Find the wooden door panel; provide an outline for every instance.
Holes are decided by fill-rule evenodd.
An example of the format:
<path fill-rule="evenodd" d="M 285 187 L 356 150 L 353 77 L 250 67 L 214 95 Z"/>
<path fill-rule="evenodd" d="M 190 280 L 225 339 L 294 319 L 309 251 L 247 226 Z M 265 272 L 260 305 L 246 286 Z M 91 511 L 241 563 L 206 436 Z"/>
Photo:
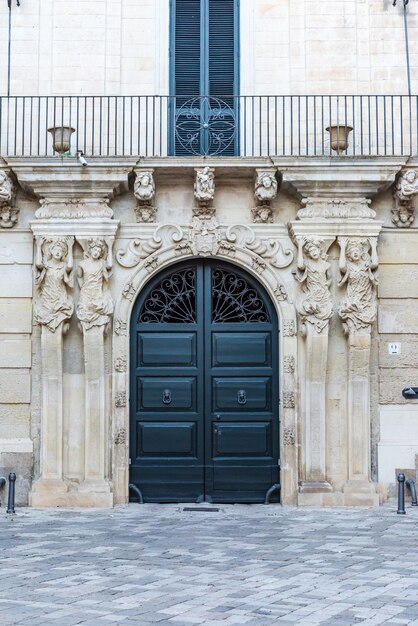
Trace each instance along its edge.
<path fill-rule="evenodd" d="M 212 336 L 213 337 L 212 356 L 212 366 L 217 367 L 233 367 L 271 366 L 271 334 L 268 332 L 250 332 L 246 333 L 220 332 L 214 332 Z"/>
<path fill-rule="evenodd" d="M 183 378 L 165 377 L 158 378 L 152 377 L 147 378 L 143 377 L 138 377 L 137 407 L 139 411 L 158 412 L 164 411 L 165 414 L 177 411 L 196 411 L 196 377 Z"/>
<path fill-rule="evenodd" d="M 138 457 L 142 456 L 153 457 L 176 457 L 180 456 L 197 457 L 197 445 L 196 434 L 197 426 L 196 422 L 161 422 L 138 422 L 137 441 L 137 451 Z"/>
<path fill-rule="evenodd" d="M 151 332 L 138 334 L 138 352 L 139 360 L 137 367 L 145 366 L 150 367 L 156 366 L 169 368 L 175 366 L 196 366 L 196 333 L 155 333 Z"/>
<path fill-rule="evenodd" d="M 212 381 L 213 389 L 213 412 L 228 410 L 236 412 L 261 411 L 270 411 L 271 407 L 271 383 L 270 378 L 265 377 L 255 378 L 224 378 L 213 377 Z"/>
<path fill-rule="evenodd" d="M 250 457 L 258 456 L 269 457 L 271 461 L 272 449 L 271 443 L 272 441 L 271 422 L 242 422 L 238 423 L 232 422 L 227 423 L 223 422 L 213 424 L 213 444 L 214 458 L 220 457 L 225 455 L 230 456 Z"/>

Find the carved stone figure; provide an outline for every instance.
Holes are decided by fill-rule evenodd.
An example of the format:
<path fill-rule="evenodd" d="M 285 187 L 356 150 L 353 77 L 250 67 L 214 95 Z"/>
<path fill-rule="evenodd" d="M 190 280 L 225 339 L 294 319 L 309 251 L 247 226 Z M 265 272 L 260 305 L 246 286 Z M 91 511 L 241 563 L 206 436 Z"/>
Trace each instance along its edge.
<path fill-rule="evenodd" d="M 137 219 L 137 222 L 143 222 L 147 223 L 156 221 L 156 210 L 152 203 L 155 196 L 155 184 L 153 176 L 153 170 L 145 170 L 137 172 L 137 173 L 134 185 L 134 196 L 138 199 L 139 204 L 135 211 Z"/>
<path fill-rule="evenodd" d="M 344 323 L 343 326 L 346 334 L 363 329 L 370 329 L 371 325 L 375 320 L 377 315 L 377 301 L 376 288 L 378 283 L 377 274 L 378 262 L 376 238 L 367 239 L 357 238 L 348 239 L 344 237 L 338 238 L 341 251 L 340 258 L 340 270 L 342 277 L 338 286 L 347 284 L 346 299 L 339 308 L 338 312 Z M 368 252 L 371 247 L 371 254 Z"/>
<path fill-rule="evenodd" d="M 275 170 L 257 170 L 254 194 L 256 199 L 262 204 L 267 203 L 267 204 L 276 197 L 278 188 L 277 180 L 275 174 L 276 174 Z"/>
<path fill-rule="evenodd" d="M 194 187 L 194 195 L 199 204 L 204 206 L 210 203 L 214 199 L 215 187 L 215 178 L 214 169 L 207 166 L 203 168 L 195 168 L 196 175 Z"/>
<path fill-rule="evenodd" d="M 39 298 L 35 300 L 34 315 L 36 322 L 47 327 L 51 332 L 55 332 L 60 325 L 70 319 L 74 309 L 72 297 L 68 294 L 68 289 L 74 287 L 72 249 L 74 241 L 74 237 L 47 239 L 39 235 L 36 239 L 36 267 L 35 284 L 38 289 Z M 67 330 L 67 323 L 62 330 Z"/>
<path fill-rule="evenodd" d="M 108 287 L 108 282 L 111 275 L 112 261 L 112 248 L 111 243 L 102 238 L 88 239 L 84 254 L 84 259 L 80 262 L 78 270 L 78 280 L 80 287 L 80 294 L 77 306 L 77 316 L 84 331 L 87 331 L 93 327 L 104 326 L 106 331 L 109 324 L 111 316 L 113 312 L 113 302 Z"/>
<path fill-rule="evenodd" d="M 136 221 L 139 223 L 151 223 L 156 221 L 157 212 L 155 207 L 150 205 L 140 205 L 135 207 Z"/>
<path fill-rule="evenodd" d="M 412 200 L 415 195 L 418 194 L 418 171 L 410 169 L 402 172 L 397 182 L 394 195 L 396 205 L 394 209 L 392 209 L 392 221 L 398 228 L 409 228 L 415 220 L 415 213 L 412 204 Z"/>
<path fill-rule="evenodd" d="M 325 251 L 325 244 L 323 240 L 312 238 L 314 237 L 297 237 L 298 251 L 297 268 L 295 273 L 295 277 L 302 285 L 303 291 L 306 295 L 298 308 L 299 315 L 303 324 L 307 323 L 312 325 L 319 334 L 328 326 L 329 320 L 333 313 L 332 301 L 329 287 L 331 283 L 329 276 L 330 265 L 327 261 L 327 255 Z"/>
<path fill-rule="evenodd" d="M 272 223 L 273 219 L 273 212 L 270 205 L 271 201 L 276 197 L 278 188 L 275 169 L 269 169 L 265 170 L 261 169 L 257 169 L 255 182 L 254 195 L 258 202 L 258 206 L 252 209 L 253 221 L 255 223 Z"/>
<path fill-rule="evenodd" d="M 19 209 L 11 207 L 7 205 L 0 208 L 0 228 L 11 228 L 17 224 L 18 220 L 19 213 Z"/>
<path fill-rule="evenodd" d="M 252 209 L 253 223 L 273 223 L 273 212 L 271 207 L 267 204 L 263 204 Z"/>
<path fill-rule="evenodd" d="M 137 173 L 134 185 L 134 194 L 137 199 L 142 203 L 150 204 L 155 196 L 155 185 L 153 175 L 153 170 L 149 170 L 145 171 L 141 171 Z"/>
<path fill-rule="evenodd" d="M 0 170 L 0 228 L 11 228 L 16 225 L 18 220 L 19 210 L 11 206 L 14 194 L 14 189 L 12 181 L 4 171 Z"/>
<path fill-rule="evenodd" d="M 13 184 L 6 172 L 0 169 L 0 207 L 6 206 L 11 204 L 13 197 L 14 189 Z"/>

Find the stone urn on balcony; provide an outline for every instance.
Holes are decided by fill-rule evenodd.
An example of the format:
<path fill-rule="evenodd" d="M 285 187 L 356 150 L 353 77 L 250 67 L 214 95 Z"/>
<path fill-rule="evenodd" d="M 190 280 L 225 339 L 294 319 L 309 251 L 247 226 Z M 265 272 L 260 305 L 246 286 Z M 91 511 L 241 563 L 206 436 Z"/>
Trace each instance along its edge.
<path fill-rule="evenodd" d="M 71 135 L 75 132 L 75 128 L 68 126 L 55 126 L 47 129 L 52 134 L 53 143 L 53 147 L 54 151 L 62 155 L 69 152 L 71 143 Z"/>
<path fill-rule="evenodd" d="M 350 133 L 353 129 L 353 127 L 348 125 L 342 124 L 335 124 L 337 125 L 332 125 L 326 128 L 326 131 L 330 133 L 331 149 L 338 153 L 343 152 L 347 150 L 349 144 L 348 141 L 348 137 Z"/>

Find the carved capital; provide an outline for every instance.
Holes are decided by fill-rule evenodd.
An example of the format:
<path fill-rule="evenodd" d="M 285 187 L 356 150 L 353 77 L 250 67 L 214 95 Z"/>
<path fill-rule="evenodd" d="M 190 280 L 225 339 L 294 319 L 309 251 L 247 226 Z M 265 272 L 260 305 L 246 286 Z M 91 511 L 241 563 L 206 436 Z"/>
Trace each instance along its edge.
<path fill-rule="evenodd" d="M 297 212 L 297 219 L 301 220 L 322 218 L 323 219 L 375 219 L 376 213 L 370 206 L 371 200 L 363 197 L 346 199 L 341 198 L 319 197 L 308 197 L 301 200 L 303 207 Z"/>
<path fill-rule="evenodd" d="M 108 204 L 109 200 L 106 198 L 98 199 L 82 198 L 57 198 L 55 199 L 41 198 L 40 203 L 41 207 L 35 212 L 36 219 L 93 219 L 98 220 L 113 218 L 113 211 Z"/>

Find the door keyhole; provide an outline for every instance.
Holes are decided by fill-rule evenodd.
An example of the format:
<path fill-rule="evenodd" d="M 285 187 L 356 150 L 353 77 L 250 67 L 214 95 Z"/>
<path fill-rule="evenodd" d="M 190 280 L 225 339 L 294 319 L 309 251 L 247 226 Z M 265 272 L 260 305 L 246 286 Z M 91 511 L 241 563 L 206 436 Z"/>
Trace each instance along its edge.
<path fill-rule="evenodd" d="M 243 405 L 245 405 L 247 401 L 247 397 L 246 392 L 245 390 L 239 390 L 237 394 L 237 398 L 238 404 Z"/>

